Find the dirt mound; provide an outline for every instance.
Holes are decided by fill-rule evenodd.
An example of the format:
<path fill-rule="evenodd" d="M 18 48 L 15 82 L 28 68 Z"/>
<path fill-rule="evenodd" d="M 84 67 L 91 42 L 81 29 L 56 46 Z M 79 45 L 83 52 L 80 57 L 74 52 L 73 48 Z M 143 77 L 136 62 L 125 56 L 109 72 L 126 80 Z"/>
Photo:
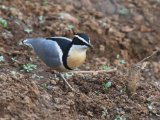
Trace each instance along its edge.
<path fill-rule="evenodd" d="M 29 1 L 13 0 L 0 0 L 0 74 L 0 119 L 26 119 L 69 120 L 82 119 L 87 120 L 92 119 L 96 120 L 111 119 L 128 119 L 133 120 L 144 119 L 148 120 L 153 119 L 157 120 L 160 119 L 160 113 L 159 109 L 160 101 L 159 102 L 160 91 L 159 87 L 160 69 L 159 54 L 154 55 L 149 61 L 148 65 L 141 71 L 141 75 L 138 82 L 139 84 L 135 93 L 131 95 L 127 93 L 127 84 L 128 80 L 123 71 L 127 69 L 133 64 L 137 62 L 151 54 L 160 47 L 160 39 L 159 35 L 160 31 L 159 27 L 160 23 L 159 18 L 160 4 L 157 0 L 141 1 L 121 0 L 117 1 L 113 0 L 102 0 L 98 1 L 82 0 L 65 0 L 67 1 L 59 0 L 33 0 Z M 80 69 L 91 71 L 103 69 L 103 70 L 107 70 L 111 68 L 118 67 L 117 71 L 110 74 L 101 73 L 97 74 L 82 74 L 68 75 L 68 81 L 76 90 L 76 94 L 63 87 L 63 83 L 55 73 L 44 65 L 30 49 L 23 46 L 19 45 L 20 41 L 26 38 L 31 37 L 68 36 L 66 37 L 71 37 L 78 32 L 82 32 L 86 33 L 90 36 L 94 49 L 88 51 L 86 63 Z"/>

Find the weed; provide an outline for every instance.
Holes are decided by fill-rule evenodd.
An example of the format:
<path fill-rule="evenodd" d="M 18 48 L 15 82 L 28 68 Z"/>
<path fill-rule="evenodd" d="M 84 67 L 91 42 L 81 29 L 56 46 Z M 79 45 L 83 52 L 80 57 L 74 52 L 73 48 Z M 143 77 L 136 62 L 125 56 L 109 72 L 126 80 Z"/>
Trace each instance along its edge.
<path fill-rule="evenodd" d="M 117 108 L 116 114 L 115 115 L 115 119 L 113 120 L 126 120 L 126 118 L 124 114 L 125 114 L 123 110 L 121 108 Z M 120 114 L 121 114 L 121 115 L 120 116 Z"/>
<path fill-rule="evenodd" d="M 101 118 L 104 119 L 107 117 L 108 113 L 108 112 L 107 108 L 103 107 L 102 106 L 103 110 L 102 113 Z"/>
<path fill-rule="evenodd" d="M 111 67 L 107 65 L 104 65 L 99 68 L 102 70 L 107 70 L 105 71 L 111 70 Z"/>
<path fill-rule="evenodd" d="M 45 89 L 49 88 L 48 87 L 47 83 L 43 83 L 45 84 L 41 84 L 40 86 Z"/>
<path fill-rule="evenodd" d="M 76 27 L 72 24 L 68 24 L 66 28 L 65 29 L 66 31 L 70 31 L 74 29 Z"/>
<path fill-rule="evenodd" d="M 26 63 L 28 64 L 24 64 L 22 67 L 22 70 L 20 71 L 30 72 L 37 68 L 37 65 L 32 64 L 30 63 Z"/>
<path fill-rule="evenodd" d="M 102 93 L 100 92 L 102 91 L 99 90 L 95 91 L 95 93 L 96 95 L 100 95 Z"/>
<path fill-rule="evenodd" d="M 63 74 L 66 79 L 72 78 L 71 77 L 75 74 L 71 73 L 66 73 L 64 74 Z"/>
<path fill-rule="evenodd" d="M 126 63 L 124 59 L 120 59 L 119 62 L 121 64 L 125 64 Z"/>
<path fill-rule="evenodd" d="M 122 15 L 126 15 L 130 12 L 129 11 L 126 7 L 122 6 L 117 9 L 118 14 Z"/>
<path fill-rule="evenodd" d="M 116 115 L 116 116 L 114 120 L 126 120 L 126 117 L 125 116 L 121 116 L 117 114 Z"/>
<path fill-rule="evenodd" d="M 32 77 L 34 79 L 38 79 L 39 80 L 44 78 L 44 76 L 36 75 L 38 74 L 33 74 Z"/>
<path fill-rule="evenodd" d="M 1 17 L 0 18 L 0 25 L 4 28 L 8 28 L 8 22 L 4 19 Z"/>
<path fill-rule="evenodd" d="M 122 65 L 127 63 L 126 62 L 123 58 L 122 59 L 118 53 L 116 56 L 116 59 L 118 59 L 120 65 L 121 63 Z"/>
<path fill-rule="evenodd" d="M 110 81 L 106 82 L 108 83 L 104 83 L 102 84 L 103 90 L 108 90 L 108 87 L 109 89 L 112 85 L 112 82 Z"/>

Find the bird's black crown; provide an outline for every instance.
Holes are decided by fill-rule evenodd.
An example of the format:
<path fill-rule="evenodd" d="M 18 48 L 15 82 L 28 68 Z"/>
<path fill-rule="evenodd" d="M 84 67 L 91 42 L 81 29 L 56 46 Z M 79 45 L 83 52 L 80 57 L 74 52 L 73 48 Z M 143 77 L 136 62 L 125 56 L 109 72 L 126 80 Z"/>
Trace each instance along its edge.
<path fill-rule="evenodd" d="M 72 41 L 74 45 L 85 45 L 89 46 L 90 44 L 90 40 L 88 36 L 86 34 L 82 33 L 77 33 L 79 34 L 74 35 L 73 41 Z"/>

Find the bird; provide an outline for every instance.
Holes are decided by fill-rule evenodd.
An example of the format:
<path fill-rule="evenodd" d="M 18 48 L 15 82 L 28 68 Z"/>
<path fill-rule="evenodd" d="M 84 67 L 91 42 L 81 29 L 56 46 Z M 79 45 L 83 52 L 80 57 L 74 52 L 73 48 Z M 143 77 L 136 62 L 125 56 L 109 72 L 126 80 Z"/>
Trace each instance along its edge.
<path fill-rule="evenodd" d="M 83 33 L 78 33 L 74 35 L 72 39 L 65 37 L 57 36 L 59 37 L 54 36 L 56 37 L 40 38 L 28 38 L 22 41 L 22 44 L 32 47 L 35 52 L 40 59 L 49 67 L 50 67 L 54 70 L 58 71 L 59 72 L 61 77 L 71 90 L 74 90 L 69 83 L 68 83 L 63 74 L 65 72 L 71 71 L 77 68 L 82 65 L 85 61 L 86 57 L 86 53 L 89 48 L 93 48 L 92 47 L 89 36 L 87 34 Z"/>

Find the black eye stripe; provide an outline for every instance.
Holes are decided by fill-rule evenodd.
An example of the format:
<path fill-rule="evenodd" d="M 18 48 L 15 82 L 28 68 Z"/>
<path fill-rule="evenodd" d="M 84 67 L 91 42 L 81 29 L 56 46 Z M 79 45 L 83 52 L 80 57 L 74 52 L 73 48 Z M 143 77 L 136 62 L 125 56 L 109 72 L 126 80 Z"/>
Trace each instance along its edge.
<path fill-rule="evenodd" d="M 83 41 L 77 40 L 73 43 L 76 45 L 84 45 L 85 43 Z"/>
<path fill-rule="evenodd" d="M 82 41 L 78 40 L 79 41 L 74 41 L 74 45 L 83 45 L 90 46 L 88 44 Z"/>

